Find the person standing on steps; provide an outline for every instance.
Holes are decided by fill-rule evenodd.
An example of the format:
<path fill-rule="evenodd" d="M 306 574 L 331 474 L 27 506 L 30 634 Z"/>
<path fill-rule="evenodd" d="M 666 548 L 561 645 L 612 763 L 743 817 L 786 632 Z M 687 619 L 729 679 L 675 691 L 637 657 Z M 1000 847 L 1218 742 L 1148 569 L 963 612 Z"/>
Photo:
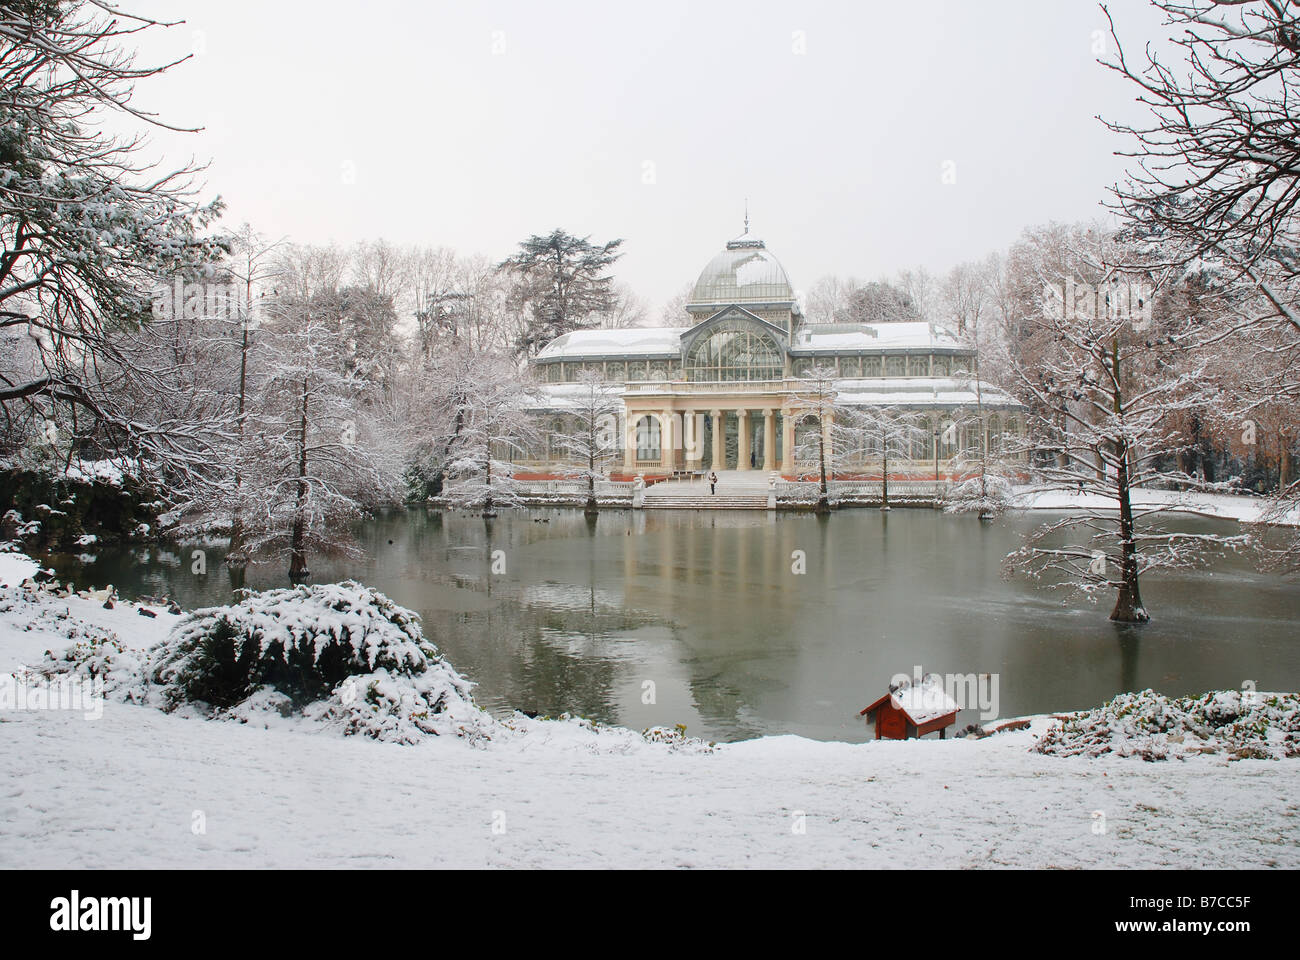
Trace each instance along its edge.
<path fill-rule="evenodd" d="M 716 495 L 716 486 L 718 479 L 716 472 L 711 471 L 708 480 L 709 482 L 711 495 Z"/>

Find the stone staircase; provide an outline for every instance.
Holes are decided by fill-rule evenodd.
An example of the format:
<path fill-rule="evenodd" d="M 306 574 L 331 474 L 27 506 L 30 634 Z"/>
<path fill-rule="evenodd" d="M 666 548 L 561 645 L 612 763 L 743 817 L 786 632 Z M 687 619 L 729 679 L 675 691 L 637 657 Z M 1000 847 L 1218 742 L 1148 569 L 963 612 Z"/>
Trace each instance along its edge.
<path fill-rule="evenodd" d="M 661 482 L 647 488 L 644 501 L 644 509 L 715 510 L 766 510 L 768 506 L 768 483 L 766 474 L 757 472 L 720 471 L 716 494 L 710 494 L 708 483 L 698 480 L 680 480 Z"/>

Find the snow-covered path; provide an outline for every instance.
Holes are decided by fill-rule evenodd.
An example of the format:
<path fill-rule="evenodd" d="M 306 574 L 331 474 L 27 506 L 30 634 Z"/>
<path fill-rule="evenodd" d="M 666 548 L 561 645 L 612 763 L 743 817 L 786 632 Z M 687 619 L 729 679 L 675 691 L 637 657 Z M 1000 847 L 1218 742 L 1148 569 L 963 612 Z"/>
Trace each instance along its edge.
<path fill-rule="evenodd" d="M 670 754 L 648 748 L 629 755 L 593 754 L 562 739 L 476 748 L 452 739 L 414 747 L 171 717 L 150 708 L 110 703 L 98 722 L 65 712 L 9 714 L 0 728 L 8 759 L 0 776 L 0 867 L 152 867 L 535 866 L 688 867 L 1003 866 L 1300 867 L 1300 765 L 1288 762 L 1202 760 L 1161 763 L 1045 757 L 1027 754 L 1028 731 L 983 740 L 830 745 L 786 736 L 732 745 L 713 755 Z M 798 810 L 805 814 L 804 833 L 796 832 Z"/>

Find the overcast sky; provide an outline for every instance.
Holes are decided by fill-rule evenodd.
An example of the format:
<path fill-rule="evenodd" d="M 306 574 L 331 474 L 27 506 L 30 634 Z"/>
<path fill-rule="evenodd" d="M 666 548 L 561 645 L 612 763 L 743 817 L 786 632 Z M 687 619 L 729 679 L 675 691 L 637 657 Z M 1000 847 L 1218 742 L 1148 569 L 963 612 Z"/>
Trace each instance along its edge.
<path fill-rule="evenodd" d="M 122 0 L 127 9 L 187 21 L 142 43 L 146 60 L 195 52 L 195 58 L 141 87 L 138 101 L 172 122 L 205 126 L 201 134 L 153 136 L 155 149 L 173 158 L 208 160 L 207 188 L 227 200 L 231 228 L 246 220 L 265 233 L 311 243 L 373 239 L 446 246 L 503 259 L 523 237 L 558 227 L 599 240 L 626 238 L 618 276 L 649 302 L 653 316 L 740 229 L 747 197 L 755 233 L 763 237 L 801 290 L 831 272 L 873 279 L 918 264 L 937 271 L 1007 246 L 1027 224 L 1093 217 L 1122 168 L 1121 145 L 1094 117 L 1135 118 L 1132 88 L 1095 62 L 1105 20 L 1099 7 L 1085 0 L 786 3 L 776 2 L 430 2 L 295 0 Z M 1159 19 L 1143 0 L 1115 0 L 1109 6 L 1127 46 L 1159 34 Z"/>

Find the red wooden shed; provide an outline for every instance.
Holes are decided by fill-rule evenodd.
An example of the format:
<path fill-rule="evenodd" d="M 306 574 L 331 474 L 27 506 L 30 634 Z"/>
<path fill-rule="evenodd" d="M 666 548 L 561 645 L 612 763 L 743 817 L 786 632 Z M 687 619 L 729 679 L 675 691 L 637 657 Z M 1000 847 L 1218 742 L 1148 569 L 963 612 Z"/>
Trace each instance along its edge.
<path fill-rule="evenodd" d="M 955 723 L 959 705 L 936 683 L 924 683 L 914 687 L 903 687 L 892 690 L 862 710 L 859 715 L 870 718 L 874 713 L 876 739 L 906 739 L 920 737 L 938 730 L 941 739 L 945 738 L 945 729 Z"/>

